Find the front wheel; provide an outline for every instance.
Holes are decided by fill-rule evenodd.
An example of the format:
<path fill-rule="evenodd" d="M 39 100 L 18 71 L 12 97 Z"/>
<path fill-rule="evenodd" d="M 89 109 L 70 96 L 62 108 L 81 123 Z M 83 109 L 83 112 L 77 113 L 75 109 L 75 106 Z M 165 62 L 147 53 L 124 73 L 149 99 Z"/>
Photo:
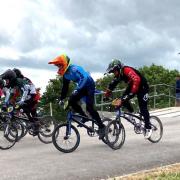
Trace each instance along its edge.
<path fill-rule="evenodd" d="M 148 140 L 153 143 L 156 143 L 160 141 L 162 137 L 163 133 L 163 126 L 161 121 L 158 117 L 154 116 L 150 116 L 150 123 L 152 130 L 152 134 Z"/>
<path fill-rule="evenodd" d="M 104 117 L 102 120 L 102 122 L 107 128 L 107 124 L 108 125 L 110 121 L 113 121 L 109 118 Z M 107 144 L 106 137 L 105 135 L 102 139 L 102 141 L 106 144 Z"/>
<path fill-rule="evenodd" d="M 68 125 L 66 122 L 65 124 L 61 124 L 56 127 L 53 133 L 52 137 L 52 141 L 55 147 L 60 151 L 65 153 L 69 153 L 74 151 L 79 146 L 80 140 L 80 135 L 77 129 L 77 128 L 72 125 L 71 126 L 70 133 L 66 133 L 68 132 Z"/>
<path fill-rule="evenodd" d="M 120 149 L 124 143 L 125 141 L 125 131 L 124 127 L 122 123 L 119 122 L 121 121 L 115 120 L 114 120 L 110 122 L 109 123 L 106 127 L 106 131 L 105 135 L 106 137 L 106 141 L 109 146 L 110 147 L 115 150 Z"/>
<path fill-rule="evenodd" d="M 16 128 L 17 127 L 15 127 L 11 124 L 7 123 L 3 123 L 1 124 L 0 122 L 0 149 L 5 150 L 9 149 L 14 146 L 17 141 L 18 137 L 18 132 Z"/>

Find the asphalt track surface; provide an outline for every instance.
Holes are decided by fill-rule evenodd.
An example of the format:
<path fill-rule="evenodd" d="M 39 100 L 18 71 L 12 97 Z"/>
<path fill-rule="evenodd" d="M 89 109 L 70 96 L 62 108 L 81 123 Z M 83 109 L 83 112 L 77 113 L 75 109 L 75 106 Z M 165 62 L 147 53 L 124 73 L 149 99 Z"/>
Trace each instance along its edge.
<path fill-rule="evenodd" d="M 126 140 L 122 148 L 115 151 L 111 149 L 100 141 L 99 142 L 98 137 L 89 137 L 83 129 L 79 128 L 81 132 L 81 140 L 80 145 L 77 150 L 72 153 L 65 154 L 59 151 L 51 144 L 46 145 L 42 143 L 35 137 L 27 136 L 19 142 L 12 148 L 9 150 L 4 151 L 0 150 L 0 180 L 56 180 L 54 179 L 63 180 L 75 180 L 104 179 L 136 172 L 174 163 L 180 162 L 180 116 L 174 117 L 163 117 L 161 118 L 164 128 L 164 132 L 162 140 L 156 144 L 151 143 L 147 140 L 144 139 L 143 135 L 136 135 L 133 130 L 133 127 L 127 122 L 123 121 L 126 131 Z"/>

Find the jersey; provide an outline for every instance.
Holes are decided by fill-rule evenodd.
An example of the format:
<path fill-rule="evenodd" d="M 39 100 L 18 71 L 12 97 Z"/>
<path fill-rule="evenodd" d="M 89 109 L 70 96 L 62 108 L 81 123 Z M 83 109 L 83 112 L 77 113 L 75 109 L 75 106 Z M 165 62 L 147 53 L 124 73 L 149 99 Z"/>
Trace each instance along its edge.
<path fill-rule="evenodd" d="M 94 84 L 94 81 L 88 72 L 85 71 L 81 66 L 73 65 L 71 64 L 68 68 L 66 72 L 63 77 L 63 84 L 61 94 L 61 98 L 59 99 L 63 99 L 65 98 L 67 94 L 70 81 L 72 81 L 76 83 L 77 85 L 76 90 L 78 91 L 85 87 L 87 87 L 91 85 L 92 84 Z"/>
<path fill-rule="evenodd" d="M 115 78 L 109 85 L 108 89 L 113 90 L 117 85 L 120 81 L 123 81 L 128 84 L 128 86 L 125 91 L 122 98 L 125 97 L 128 99 L 132 98 L 135 94 L 138 94 L 141 90 L 146 91 L 148 92 L 149 88 L 147 81 L 144 76 L 142 76 L 140 72 L 133 68 L 128 66 L 124 66 L 122 69 L 122 70 L 121 74 L 119 78 Z"/>

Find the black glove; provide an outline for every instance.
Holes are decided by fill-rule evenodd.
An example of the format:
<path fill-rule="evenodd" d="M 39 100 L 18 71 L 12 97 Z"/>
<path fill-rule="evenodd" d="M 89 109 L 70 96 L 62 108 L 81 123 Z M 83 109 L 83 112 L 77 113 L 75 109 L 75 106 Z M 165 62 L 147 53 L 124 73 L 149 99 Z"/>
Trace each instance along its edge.
<path fill-rule="evenodd" d="M 130 94 L 124 95 L 121 97 L 122 102 L 127 101 L 128 101 L 134 97 L 136 95 L 132 93 L 128 93 Z"/>
<path fill-rule="evenodd" d="M 73 97 L 74 96 L 78 94 L 78 90 L 74 90 L 72 93 Z"/>
<path fill-rule="evenodd" d="M 64 101 L 62 100 L 60 100 L 58 104 L 60 105 L 58 106 L 64 106 Z"/>

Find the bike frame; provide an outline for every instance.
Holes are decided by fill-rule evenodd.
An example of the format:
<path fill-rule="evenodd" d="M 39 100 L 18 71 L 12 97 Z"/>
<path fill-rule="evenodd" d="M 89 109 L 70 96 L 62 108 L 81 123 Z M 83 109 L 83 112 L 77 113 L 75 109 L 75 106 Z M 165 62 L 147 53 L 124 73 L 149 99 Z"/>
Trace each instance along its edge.
<path fill-rule="evenodd" d="M 86 117 L 85 117 L 81 115 L 75 114 L 70 110 L 67 114 L 67 127 L 66 136 L 67 136 L 71 135 L 71 129 L 72 121 L 76 122 L 77 124 L 85 128 L 89 131 L 94 131 L 94 124 L 98 125 L 97 124 L 97 122 L 93 119 Z M 92 127 L 90 127 L 86 125 L 79 120 L 77 119 L 81 119 L 80 118 L 87 121 L 91 121 L 92 123 Z"/>
<path fill-rule="evenodd" d="M 135 119 L 130 119 L 127 117 L 126 116 L 126 115 L 130 115 L 137 119 L 140 119 L 138 120 L 143 121 L 142 117 L 140 116 L 142 115 L 138 116 L 136 115 L 131 113 L 125 112 L 122 113 L 121 108 L 118 108 L 116 112 L 116 120 L 119 120 L 121 123 L 121 117 L 125 119 L 130 123 L 135 126 L 138 124 L 136 123 Z"/>

